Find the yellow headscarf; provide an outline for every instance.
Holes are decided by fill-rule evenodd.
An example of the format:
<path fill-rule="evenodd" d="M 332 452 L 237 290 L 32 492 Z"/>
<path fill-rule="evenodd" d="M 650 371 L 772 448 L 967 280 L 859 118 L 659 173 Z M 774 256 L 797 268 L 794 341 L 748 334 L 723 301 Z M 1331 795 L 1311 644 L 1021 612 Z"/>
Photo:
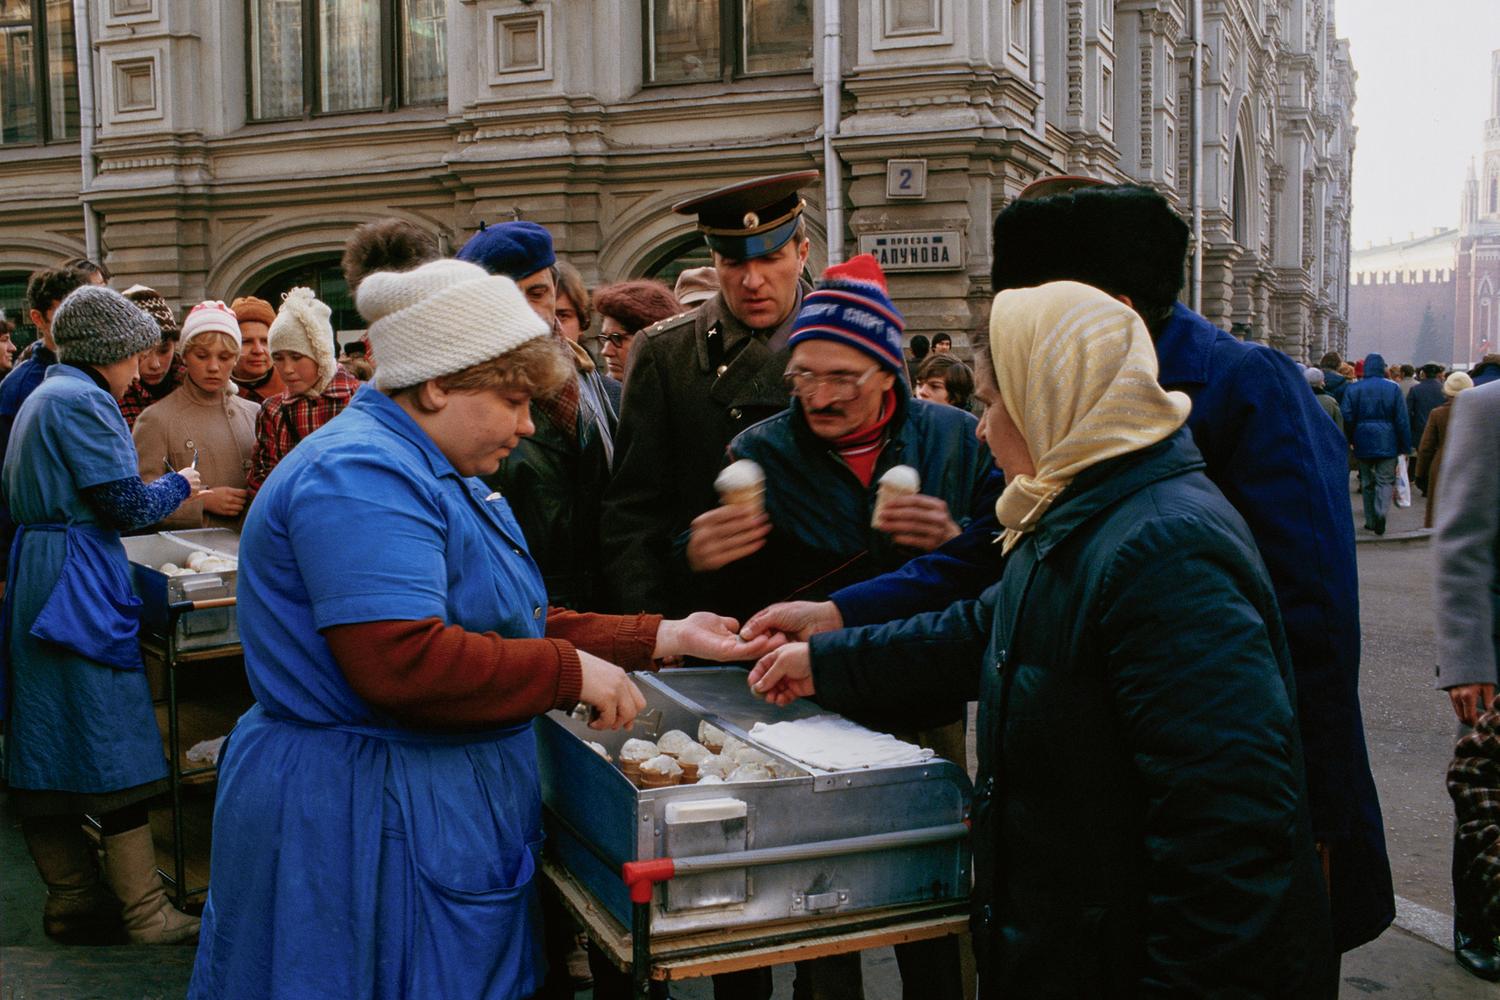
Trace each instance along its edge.
<path fill-rule="evenodd" d="M 1160 388 L 1155 350 L 1147 329 L 1134 310 L 1092 286 L 1062 280 L 1033 288 L 1002 291 L 994 299 L 990 323 L 990 343 L 1001 404 L 1024 438 L 1036 472 L 1033 476 L 1007 474 L 1007 485 L 996 505 L 1005 552 L 1036 526 L 1050 505 L 1079 473 L 1104 460 L 1143 449 L 1170 436 L 1186 421 L 1192 404 L 1185 394 Z"/>

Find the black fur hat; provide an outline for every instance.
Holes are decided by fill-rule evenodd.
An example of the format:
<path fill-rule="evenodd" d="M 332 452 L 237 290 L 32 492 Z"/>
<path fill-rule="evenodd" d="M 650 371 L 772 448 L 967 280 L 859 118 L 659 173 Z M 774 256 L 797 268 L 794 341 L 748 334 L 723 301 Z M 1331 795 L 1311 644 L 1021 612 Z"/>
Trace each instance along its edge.
<path fill-rule="evenodd" d="M 1033 286 L 1056 280 L 1074 280 L 1090 284 L 1111 294 L 1128 296 L 1141 313 L 1170 307 L 1184 284 L 1184 266 L 1190 231 L 1161 194 L 1147 187 L 1121 185 L 1088 187 L 1034 200 L 1016 200 L 999 213 L 995 221 L 992 284 L 994 291 Z"/>

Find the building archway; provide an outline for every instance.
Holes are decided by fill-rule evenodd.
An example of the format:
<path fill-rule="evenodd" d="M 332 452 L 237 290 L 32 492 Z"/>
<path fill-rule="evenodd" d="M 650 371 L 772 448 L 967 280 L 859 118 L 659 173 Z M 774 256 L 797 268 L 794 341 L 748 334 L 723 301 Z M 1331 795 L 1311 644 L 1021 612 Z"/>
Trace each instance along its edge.
<path fill-rule="evenodd" d="M 339 254 L 317 253 L 281 262 L 257 275 L 247 285 L 248 290 L 238 293 L 253 295 L 269 302 L 273 309 L 279 309 L 285 293 L 295 287 L 309 287 L 318 299 L 328 305 L 332 311 L 330 319 L 334 331 L 336 349 L 363 336 L 366 326 L 356 309 L 341 267 Z"/>

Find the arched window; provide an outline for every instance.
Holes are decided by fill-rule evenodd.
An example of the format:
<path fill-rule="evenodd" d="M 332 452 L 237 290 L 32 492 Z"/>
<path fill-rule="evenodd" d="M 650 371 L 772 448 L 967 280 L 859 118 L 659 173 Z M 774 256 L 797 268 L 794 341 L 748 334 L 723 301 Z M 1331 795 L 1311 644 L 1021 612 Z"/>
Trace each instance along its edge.
<path fill-rule="evenodd" d="M 1243 247 L 1250 245 L 1248 215 L 1248 186 L 1243 145 L 1237 138 L 1235 145 L 1231 213 L 1234 240 Z"/>
<path fill-rule="evenodd" d="M 285 262 L 256 280 L 250 289 L 237 293 L 253 295 L 269 302 L 273 309 L 279 309 L 283 295 L 293 287 L 301 286 L 311 288 L 315 295 L 332 309 L 331 321 L 338 346 L 357 338 L 365 330 L 365 323 L 356 310 L 340 266 L 340 257 L 336 254 L 323 254 Z"/>
<path fill-rule="evenodd" d="M 693 233 L 667 244 L 656 256 L 648 261 L 643 269 L 643 276 L 657 279 L 672 287 L 683 270 L 713 265 L 711 253 L 700 234 Z"/>

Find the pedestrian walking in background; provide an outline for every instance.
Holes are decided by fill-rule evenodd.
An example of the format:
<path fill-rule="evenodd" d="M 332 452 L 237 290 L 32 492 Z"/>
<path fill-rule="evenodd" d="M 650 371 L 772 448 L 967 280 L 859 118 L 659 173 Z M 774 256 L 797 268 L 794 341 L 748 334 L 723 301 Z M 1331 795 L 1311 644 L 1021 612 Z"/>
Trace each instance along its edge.
<path fill-rule="evenodd" d="M 3 317 L 3 310 L 0 310 L 0 381 L 13 368 L 16 354 L 16 347 L 13 337 L 17 325 Z"/>
<path fill-rule="evenodd" d="M 1492 383 L 1459 393 L 1452 402 L 1440 472 L 1443 494 L 1437 505 L 1433 546 L 1436 565 L 1434 607 L 1438 657 L 1436 686 L 1448 692 L 1462 735 L 1478 723 L 1480 715 L 1493 703 L 1500 676 L 1500 384 Z M 1480 978 L 1500 982 L 1500 946 L 1493 935 L 1487 933 L 1473 896 L 1464 889 L 1465 848 L 1454 839 L 1454 947 L 1457 963 Z"/>
<path fill-rule="evenodd" d="M 918 369 L 914 396 L 927 401 L 949 405 L 969 412 L 973 407 L 974 378 L 971 369 L 951 353 L 930 355 Z"/>
<path fill-rule="evenodd" d="M 1461 393 L 1473 387 L 1472 379 L 1465 373 L 1457 372 L 1449 376 L 1442 386 L 1446 399 L 1445 403 L 1432 411 L 1426 422 L 1424 433 L 1418 445 L 1413 483 L 1423 490 L 1426 497 L 1424 525 L 1429 528 L 1433 526 L 1436 507 L 1439 475 L 1453 400 Z"/>
<path fill-rule="evenodd" d="M 120 407 L 128 427 L 132 428 L 144 409 L 164 399 L 182 383 L 183 367 L 177 348 L 180 329 L 171 308 L 155 290 L 143 285 L 135 285 L 125 291 L 123 295 L 154 318 L 161 330 L 161 342 L 141 357 L 138 376 L 120 400 Z"/>
<path fill-rule="evenodd" d="M 1490 353 L 1483 356 L 1481 360 L 1469 373 L 1476 387 L 1487 384 L 1500 378 L 1500 353 Z"/>
<path fill-rule="evenodd" d="M 1410 390 L 1417 384 L 1414 365 L 1402 364 L 1397 372 L 1398 376 L 1395 380 L 1402 394 L 1404 399 L 1408 398 Z"/>
<path fill-rule="evenodd" d="M 241 354 L 232 376 L 241 396 L 259 405 L 283 393 L 286 388 L 274 366 L 269 347 L 269 331 L 276 318 L 276 311 L 271 304 L 260 298 L 249 296 L 234 299 L 229 305 L 239 321 L 241 337 Z"/>
<path fill-rule="evenodd" d="M 1425 431 L 1426 423 L 1432 411 L 1446 402 L 1449 398 L 1444 392 L 1444 368 L 1436 363 L 1428 363 L 1422 367 L 1422 377 L 1407 395 L 1407 404 L 1413 442 L 1420 442 Z"/>
<path fill-rule="evenodd" d="M 263 403 L 256 424 L 256 440 L 246 486 L 251 501 L 280 460 L 302 441 L 336 416 L 348 405 L 361 383 L 336 361 L 330 307 L 316 298 L 311 289 L 298 287 L 288 291 L 266 338 L 279 379 L 286 388 Z"/>
<path fill-rule="evenodd" d="M 17 414 L 0 481 L 17 533 L 9 556 L 13 574 L 3 603 L 6 637 L 0 681 L 0 713 L 6 717 L 5 775 L 10 803 L 20 814 L 27 847 L 48 890 L 42 924 L 48 935 L 69 940 L 107 940 L 122 928 L 135 943 L 170 944 L 194 939 L 200 922 L 171 906 L 157 873 L 146 802 L 167 790 L 168 768 L 140 652 L 138 606 L 119 532 L 140 529 L 169 515 L 199 487 L 197 472 L 188 468 L 146 486 L 137 474 L 137 455 L 117 402 L 136 375 L 138 356 L 158 346 L 162 335 L 154 319 L 114 290 L 87 284 L 70 293 L 57 308 L 48 334 L 60 357 Z M 82 829 L 85 813 L 99 821 L 109 889 L 101 881 L 94 844 Z"/>
<path fill-rule="evenodd" d="M 1319 362 L 1318 367 L 1325 372 L 1325 389 L 1336 401 L 1341 401 L 1348 380 L 1342 371 L 1344 363 L 1340 355 L 1336 352 L 1327 352 Z"/>
<path fill-rule="evenodd" d="M 640 279 L 606 286 L 595 293 L 594 304 L 601 317 L 599 333 L 596 339 L 600 353 L 606 360 L 610 377 L 624 383 L 627 372 L 628 360 L 634 340 L 640 332 L 656 323 L 683 313 L 682 305 L 664 283 L 648 279 Z"/>
<path fill-rule="evenodd" d="M 931 354 L 936 355 L 948 353 L 952 351 L 952 336 L 945 332 L 941 332 L 934 335 L 931 339 Z"/>
<path fill-rule="evenodd" d="M 1346 435 L 1351 443 L 1360 474 L 1365 529 L 1383 536 L 1397 478 L 1397 459 L 1410 453 L 1412 449 L 1410 422 L 1404 398 L 1395 383 L 1384 377 L 1385 363 L 1381 355 L 1371 352 L 1364 361 L 1364 370 L 1369 374 L 1346 390 L 1341 406 Z"/>
<path fill-rule="evenodd" d="M 1208 478 L 1185 422 L 1193 405 L 1186 394 L 1161 389 L 1150 335 L 1138 314 L 1102 291 L 1074 282 L 1056 282 L 997 294 L 978 382 L 987 407 L 980 434 L 1008 480 L 996 507 L 1008 560 L 999 583 L 980 598 L 899 623 L 820 635 L 767 654 L 749 675 L 752 686 L 778 703 L 812 695 L 833 711 L 920 711 L 977 697 L 979 769 L 973 814 L 973 929 L 982 998 L 1058 997 L 1099 1000 L 1147 995 L 1335 998 L 1339 983 L 1325 888 L 1308 815 L 1290 656 L 1273 589 L 1248 526 Z M 1168 566 L 1175 586 L 1161 586 Z"/>
<path fill-rule="evenodd" d="M 261 406 L 239 395 L 231 376 L 240 352 L 240 327 L 235 313 L 221 301 L 205 301 L 193 307 L 183 322 L 180 344 L 185 373 L 182 385 L 168 397 L 143 413 L 133 432 L 142 480 L 150 482 L 174 469 L 195 467 L 202 480 L 202 491 L 158 524 L 163 529 L 225 527 L 238 530 L 248 498 L 246 483 L 256 439 L 255 427 Z"/>
<path fill-rule="evenodd" d="M 1344 426 L 1342 414 L 1340 406 L 1326 390 L 1325 386 L 1326 374 L 1322 368 L 1310 367 L 1304 370 L 1304 375 L 1319 404 L 1332 419 L 1342 434 Z"/>

